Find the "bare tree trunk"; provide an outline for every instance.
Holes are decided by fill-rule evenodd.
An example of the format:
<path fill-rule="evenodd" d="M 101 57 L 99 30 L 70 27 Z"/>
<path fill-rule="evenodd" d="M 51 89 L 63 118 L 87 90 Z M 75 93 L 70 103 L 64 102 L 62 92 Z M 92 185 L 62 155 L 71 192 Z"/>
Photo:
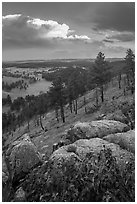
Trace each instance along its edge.
<path fill-rule="evenodd" d="M 126 91 L 124 86 L 123 94 L 124 92 L 124 96 L 126 96 Z"/>
<path fill-rule="evenodd" d="M 87 114 L 86 101 L 86 99 L 84 95 L 84 99 L 85 111 L 86 115 Z"/>
<path fill-rule="evenodd" d="M 131 94 L 135 93 L 134 92 L 134 86 L 132 84 L 131 89 Z"/>
<path fill-rule="evenodd" d="M 127 76 L 127 85 L 130 86 L 129 77 L 128 73 Z"/>
<path fill-rule="evenodd" d="M 104 101 L 104 95 L 103 84 L 101 87 L 101 100 L 103 104 Z"/>
<path fill-rule="evenodd" d="M 63 123 L 65 123 L 65 122 L 64 109 L 62 105 L 60 106 L 61 116 Z"/>
<path fill-rule="evenodd" d="M 41 113 L 40 116 L 40 124 L 42 129 L 44 130 L 44 128 L 42 122 Z"/>
<path fill-rule="evenodd" d="M 75 101 L 75 114 L 77 114 L 77 98 Z"/>
<path fill-rule="evenodd" d="M 118 81 L 119 85 L 119 89 L 121 89 L 121 84 L 120 80 Z"/>
<path fill-rule="evenodd" d="M 30 129 L 29 118 L 27 122 L 28 122 L 28 131 L 30 131 Z"/>
<path fill-rule="evenodd" d="M 118 77 L 118 79 L 119 89 L 121 89 L 121 72 Z"/>
<path fill-rule="evenodd" d="M 96 105 L 98 108 L 98 91 L 96 86 Z"/>
<path fill-rule="evenodd" d="M 123 79 L 124 83 L 124 88 L 123 91 L 125 97 L 126 95 L 126 84 L 127 86 L 126 82 L 126 78 L 125 75 Z"/>
<path fill-rule="evenodd" d="M 37 126 L 39 126 L 39 119 L 37 119 Z"/>
<path fill-rule="evenodd" d="M 70 101 L 69 104 L 70 109 L 71 113 L 73 112 L 72 109 L 72 101 Z"/>
<path fill-rule="evenodd" d="M 58 108 L 55 108 L 55 113 L 58 124 L 59 123 L 59 119 Z"/>
<path fill-rule="evenodd" d="M 73 102 L 73 109 L 75 113 L 75 108 L 76 110 L 74 99 Z"/>
<path fill-rule="evenodd" d="M 131 94 L 134 94 L 135 88 L 135 83 L 134 79 L 132 79 L 131 84 Z"/>

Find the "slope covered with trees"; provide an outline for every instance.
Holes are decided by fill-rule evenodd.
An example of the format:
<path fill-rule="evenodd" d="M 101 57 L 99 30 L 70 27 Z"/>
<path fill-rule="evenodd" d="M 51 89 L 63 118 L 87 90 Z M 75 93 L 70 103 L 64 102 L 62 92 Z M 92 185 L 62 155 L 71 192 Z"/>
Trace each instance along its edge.
<path fill-rule="evenodd" d="M 87 154 L 82 160 L 77 163 L 73 160 L 73 156 L 79 159 L 77 146 L 66 139 L 66 130 L 70 137 L 79 135 L 85 138 L 86 131 L 85 126 L 89 127 L 89 122 L 98 120 L 111 121 L 118 121 L 118 124 L 124 124 L 124 130 L 135 129 L 135 102 L 134 98 L 135 82 L 135 59 L 132 51 L 128 49 L 124 62 L 122 62 L 122 66 L 113 73 L 114 67 L 105 60 L 105 55 L 100 52 L 97 57 L 93 66 L 86 69 L 80 68 L 72 68 L 64 69 L 56 74 L 51 87 L 47 93 L 40 94 L 39 96 L 27 96 L 24 98 L 20 97 L 13 101 L 9 97 L 2 103 L 10 105 L 10 112 L 2 114 L 3 136 L 3 154 L 6 154 L 9 147 L 13 148 L 17 144 L 26 145 L 27 141 L 30 145 L 29 139 L 24 141 L 21 139 L 23 134 L 27 132 L 29 136 L 43 156 L 42 163 L 29 172 L 20 180 L 14 183 L 10 180 L 11 190 L 10 194 L 6 201 L 16 201 L 16 196 L 17 190 L 21 188 L 22 196 L 25 195 L 22 201 L 45 202 L 51 201 L 54 202 L 69 201 L 78 202 L 87 201 L 91 202 L 95 201 L 131 202 L 135 201 L 134 162 L 134 154 L 122 148 L 127 146 L 121 139 L 120 146 L 111 143 L 107 143 L 104 139 L 96 138 L 99 143 L 94 145 L 91 143 L 94 147 L 101 143 L 102 150 L 100 152 L 95 150 L 96 158 L 91 154 Z M 53 168 L 53 164 L 50 159 L 51 154 L 56 155 L 56 151 L 52 150 L 54 145 L 58 148 L 63 145 L 62 149 L 56 150 L 63 152 L 64 147 L 65 152 L 64 157 L 72 155 L 72 160 L 64 164 L 61 169 L 57 168 Z M 113 154 L 116 150 L 124 155 L 125 169 L 121 171 L 121 169 L 117 162 L 118 157 Z M 83 124 L 82 129 L 78 128 L 76 132 L 68 131 L 73 128 L 73 124 L 79 121 Z M 80 139 L 81 145 L 78 150 L 82 155 L 83 142 Z M 102 144 L 108 144 L 113 149 L 102 146 Z M 21 164 L 15 161 L 15 167 Z M 93 148 L 87 145 L 88 151 Z M 4 182 L 4 190 L 8 186 Z M 95 133 L 96 134 L 97 129 L 94 125 Z M 127 155 L 132 156 L 129 160 Z M 106 129 L 109 128 L 106 124 Z M 102 127 L 104 132 L 106 130 Z"/>
<path fill-rule="evenodd" d="M 51 109 L 55 109 L 56 117 L 58 122 L 59 118 L 59 115 L 61 115 L 62 121 L 65 122 L 65 117 L 64 106 L 69 103 L 70 111 L 71 113 L 75 112 L 76 115 L 78 111 L 78 106 L 77 101 L 79 97 L 83 95 L 88 91 L 92 90 L 96 90 L 96 96 L 95 94 L 96 102 L 96 108 L 99 104 L 99 97 L 101 98 L 101 102 L 104 103 L 104 90 L 108 83 L 113 80 L 116 76 L 118 80 L 118 88 L 121 89 L 122 80 L 124 81 L 123 91 L 125 96 L 127 90 L 131 90 L 131 94 L 135 93 L 134 92 L 135 86 L 135 63 L 134 61 L 135 57 L 131 49 L 129 49 L 126 54 L 125 61 L 125 66 L 118 71 L 114 73 L 111 71 L 115 69 L 110 63 L 105 60 L 105 56 L 103 53 L 99 52 L 93 65 L 85 69 L 79 67 L 75 68 L 70 67 L 66 69 L 61 69 L 54 74 L 52 85 L 50 89 L 47 94 L 42 94 L 38 96 L 26 96 L 26 98 L 19 97 L 12 102 L 8 95 L 7 99 L 3 99 L 3 105 L 7 104 L 11 106 L 8 115 L 12 115 L 10 112 L 14 111 L 19 113 L 13 115 L 16 119 L 14 120 L 15 124 L 11 126 L 14 129 L 19 125 L 26 120 L 28 121 L 28 125 L 30 119 L 37 115 L 40 115 L 40 122 L 41 120 L 41 116 Z M 10 124 L 6 113 L 3 113 L 3 131 L 9 130 L 8 126 L 10 126 L 6 124 Z M 84 104 L 86 104 L 85 97 L 83 97 Z M 121 75 L 124 75 L 123 80 L 121 77 Z"/>

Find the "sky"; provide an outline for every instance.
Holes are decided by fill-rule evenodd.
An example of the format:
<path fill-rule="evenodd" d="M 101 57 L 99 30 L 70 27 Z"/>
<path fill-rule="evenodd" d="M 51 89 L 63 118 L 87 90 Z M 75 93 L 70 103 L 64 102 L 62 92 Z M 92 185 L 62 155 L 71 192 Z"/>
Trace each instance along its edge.
<path fill-rule="evenodd" d="M 52 59 L 85 58 L 95 58 L 100 51 L 104 53 L 106 57 L 118 58 L 126 56 L 126 50 L 130 48 L 134 51 L 135 49 L 135 3 L 131 2 L 2 2 L 2 61 L 27 60 L 31 60 L 38 59 L 43 60 Z"/>

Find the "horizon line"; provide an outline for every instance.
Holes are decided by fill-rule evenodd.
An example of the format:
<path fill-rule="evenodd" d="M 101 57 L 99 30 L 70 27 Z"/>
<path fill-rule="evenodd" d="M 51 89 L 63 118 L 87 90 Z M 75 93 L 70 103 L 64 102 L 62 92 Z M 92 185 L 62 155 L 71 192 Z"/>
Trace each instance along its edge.
<path fill-rule="evenodd" d="M 51 59 L 30 59 L 16 60 L 2 60 L 2 64 L 3 63 L 7 62 L 5 63 L 10 62 L 20 62 L 31 61 L 29 62 L 34 61 L 48 61 L 63 60 L 94 60 L 97 58 L 53 58 Z M 107 57 L 104 59 L 124 59 L 124 57 Z"/>

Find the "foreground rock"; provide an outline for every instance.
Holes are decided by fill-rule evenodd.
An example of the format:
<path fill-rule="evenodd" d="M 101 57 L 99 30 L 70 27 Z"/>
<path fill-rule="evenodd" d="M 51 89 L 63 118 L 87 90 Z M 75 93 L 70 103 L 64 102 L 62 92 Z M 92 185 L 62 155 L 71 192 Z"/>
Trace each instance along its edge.
<path fill-rule="evenodd" d="M 129 130 L 129 127 L 125 124 L 122 123 L 118 121 L 110 120 L 99 120 L 101 121 L 84 122 L 77 122 L 73 127 L 68 130 L 66 138 L 70 140 L 72 142 L 74 142 L 79 139 L 93 138 L 97 137 L 101 138 L 109 134 L 125 132 Z"/>
<path fill-rule="evenodd" d="M 120 146 L 112 143 L 110 143 L 102 139 L 98 138 L 93 138 L 89 140 L 87 139 L 82 139 L 78 140 L 72 144 L 65 146 L 62 147 L 57 150 L 51 155 L 50 160 L 53 165 L 55 168 L 60 167 L 61 167 L 63 163 L 68 162 L 73 160 L 76 163 L 81 161 L 86 157 L 87 153 L 93 153 L 93 157 L 95 157 L 96 158 L 98 154 L 104 147 L 105 144 L 105 148 L 110 148 L 112 151 L 112 155 L 116 157 L 116 160 L 118 164 L 121 169 L 125 168 L 126 163 L 127 163 L 131 160 L 129 159 L 134 159 L 134 154 L 131 153 L 126 150 L 121 149 Z"/>
<path fill-rule="evenodd" d="M 7 160 L 4 154 L 2 156 L 2 202 L 8 202 L 9 200 L 10 195 L 12 190 L 11 180 L 9 179 L 11 179 L 8 167 Z"/>
<path fill-rule="evenodd" d="M 41 163 L 41 156 L 37 150 L 36 146 L 32 143 L 28 135 L 26 134 L 19 140 L 18 140 L 11 144 L 9 148 L 6 153 L 8 157 L 9 163 L 10 161 L 12 177 L 15 180 L 17 180 L 23 177 L 23 175 L 29 172 L 30 170 L 31 169 Z"/>
<path fill-rule="evenodd" d="M 117 113 L 118 112 L 114 113 L 107 114 L 107 116 L 104 116 L 103 119 L 108 120 L 113 120 L 118 121 L 123 123 L 128 124 L 128 120 L 127 119 L 122 113 L 119 112 Z"/>
<path fill-rule="evenodd" d="M 21 186 L 16 192 L 14 198 L 14 202 L 25 202 L 26 201 L 26 197 L 25 192 L 22 188 Z"/>
<path fill-rule="evenodd" d="M 117 144 L 122 148 L 132 152 L 135 153 L 135 132 L 136 131 L 132 130 L 124 133 L 120 133 L 108 135 L 102 138 L 105 140 L 111 143 L 113 143 Z"/>
<path fill-rule="evenodd" d="M 9 177 L 9 173 L 7 167 L 4 156 L 2 154 L 2 183 L 5 184 L 6 184 L 7 181 Z"/>

